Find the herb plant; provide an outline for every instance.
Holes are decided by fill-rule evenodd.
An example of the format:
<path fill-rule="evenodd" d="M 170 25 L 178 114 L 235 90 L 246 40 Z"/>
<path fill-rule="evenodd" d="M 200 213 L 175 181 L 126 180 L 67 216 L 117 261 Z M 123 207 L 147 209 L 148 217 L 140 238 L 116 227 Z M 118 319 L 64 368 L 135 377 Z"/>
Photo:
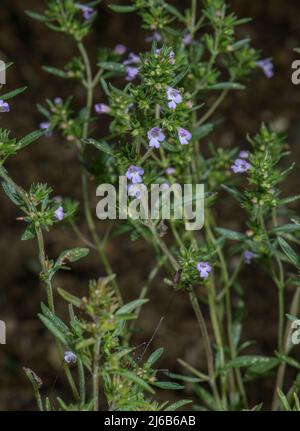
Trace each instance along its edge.
<path fill-rule="evenodd" d="M 262 59 L 249 38 L 238 39 L 237 28 L 249 20 L 236 17 L 226 0 L 187 1 L 180 10 L 163 0 L 136 0 L 120 5 L 107 3 L 112 13 L 136 13 L 140 18 L 142 29 L 146 30 L 149 49 L 141 53 L 131 53 L 122 43 L 111 49 L 100 45 L 96 59 L 89 56 L 87 39 L 97 18 L 98 0 L 85 4 L 70 0 L 46 0 L 43 12 L 26 11 L 30 17 L 72 41 L 78 47 L 78 55 L 67 60 L 65 67 L 43 66 L 45 71 L 62 79 L 79 81 L 86 98 L 85 106 L 77 112 L 73 98 L 49 100 L 38 106 L 42 119 L 40 129 L 18 141 L 9 130 L 0 129 L 0 174 L 4 191 L 17 207 L 26 226 L 21 240 L 36 240 L 41 271 L 40 278 L 45 288 L 45 300 L 38 317 L 54 337 L 72 398 L 55 400 L 43 393 L 42 381 L 34 371 L 25 368 L 40 410 L 174 410 L 186 405 L 195 409 L 226 410 L 270 409 L 264 398 L 249 403 L 248 381 L 265 378 L 272 379 L 274 390 L 272 410 L 299 410 L 300 363 L 291 356 L 293 325 L 299 314 L 299 276 L 300 260 L 291 243 L 297 246 L 300 240 L 300 220 L 287 206 L 300 196 L 283 196 L 280 186 L 294 166 L 285 167 L 283 158 L 289 155 L 285 137 L 277 134 L 264 124 L 255 137 L 248 137 L 248 149 L 222 148 L 216 143 L 207 145 L 208 136 L 218 125 L 216 110 L 232 91 L 244 91 L 251 76 L 262 71 L 268 79 L 274 74 L 272 60 Z M 207 363 L 199 363 L 197 368 L 180 360 L 185 376 L 167 372 L 167 381 L 153 366 L 163 354 L 163 347 L 148 355 L 149 343 L 137 359 L 131 339 L 135 329 L 135 321 L 142 312 L 152 280 L 160 270 L 167 275 L 164 284 L 174 296 L 179 289 L 187 293 L 199 328 L 199 338 Z M 139 198 L 141 189 L 152 184 L 205 184 L 205 223 L 203 229 L 196 231 L 186 230 L 185 219 L 137 220 L 129 216 L 117 224 L 107 221 L 107 233 L 100 237 L 95 212 L 89 197 L 98 184 L 104 182 L 117 186 L 120 175 L 127 177 L 129 199 Z M 82 202 L 76 202 L 72 196 L 57 198 L 48 185 L 38 183 L 25 190 L 12 179 L 5 167 L 6 160 L 28 145 L 52 134 L 59 136 L 78 154 L 78 169 L 82 182 Z M 247 308 L 241 274 L 245 265 L 260 265 L 274 284 L 274 295 L 278 296 L 278 338 L 272 357 L 248 353 L 253 347 L 249 340 L 240 341 Z M 135 240 L 141 237 L 156 251 L 157 259 L 139 298 L 124 305 L 121 278 L 112 269 L 105 248 L 112 236 Z M 97 252 L 106 274 L 97 280 L 90 281 L 84 298 L 55 286 L 55 275 L 79 259 L 87 258 L 90 250 Z M 50 258 L 45 248 L 44 231 L 50 231 L 54 224 L 62 225 L 82 241 L 82 247 L 63 251 L 59 257 Z M 237 201 L 244 218 L 244 230 L 237 232 L 220 225 L 217 216 L 222 200 Z M 156 388 L 178 390 L 184 399 L 184 382 L 192 382 L 194 395 L 200 400 L 193 404 L 188 398 L 175 403 L 158 403 L 154 397 Z M 0 109 L 4 117 L 10 110 L 9 100 L 26 90 L 23 88 L 1 95 Z M 64 322 L 57 314 L 55 305 L 59 295 L 68 306 L 69 322 Z M 88 237 L 78 229 L 79 217 L 85 217 Z M 287 366 L 295 373 L 293 382 L 285 378 Z M 286 287 L 294 291 L 292 302 L 287 302 Z M 104 116 L 110 120 L 108 130 L 100 125 Z"/>

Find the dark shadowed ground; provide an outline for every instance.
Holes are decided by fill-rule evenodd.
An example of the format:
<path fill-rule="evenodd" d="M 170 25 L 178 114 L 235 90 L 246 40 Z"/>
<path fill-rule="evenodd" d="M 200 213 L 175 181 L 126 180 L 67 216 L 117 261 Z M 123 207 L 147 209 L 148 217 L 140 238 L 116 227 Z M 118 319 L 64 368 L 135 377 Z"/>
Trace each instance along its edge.
<path fill-rule="evenodd" d="M 246 146 L 245 135 L 257 131 L 262 121 L 271 122 L 277 130 L 286 132 L 296 165 L 293 175 L 285 186 L 286 193 L 299 194 L 300 130 L 300 87 L 291 85 L 291 62 L 298 57 L 292 49 L 300 44 L 300 4 L 298 0 L 230 0 L 231 7 L 239 16 L 253 16 L 253 22 L 243 27 L 241 35 L 251 35 L 254 45 L 262 50 L 262 57 L 273 57 L 276 71 L 274 79 L 268 81 L 259 71 L 254 74 L 247 91 L 230 96 L 223 106 L 224 123 L 213 136 L 216 145 L 226 147 L 234 145 Z M 45 383 L 44 395 L 49 392 L 60 365 L 57 361 L 51 336 L 45 332 L 36 315 L 44 295 L 38 281 L 37 253 L 34 241 L 20 242 L 23 225 L 15 219 L 19 214 L 4 195 L 0 193 L 1 216 L 0 235 L 1 279 L 0 290 L 0 319 L 7 321 L 7 346 L 0 346 L 0 410 L 27 410 L 35 408 L 32 392 L 22 370 L 23 365 L 35 370 Z M 63 36 L 53 33 L 26 16 L 23 9 L 39 11 L 43 2 L 35 0 L 2 0 L 0 6 L 0 59 L 15 62 L 8 74 L 8 89 L 26 85 L 28 90 L 12 102 L 11 113 L 0 118 L 0 127 L 9 128 L 19 137 L 37 128 L 41 119 L 36 109 L 36 103 L 58 96 L 68 96 L 72 91 L 81 105 L 83 97 L 78 86 L 52 77 L 41 70 L 41 65 L 63 66 L 75 51 L 74 45 Z M 195 321 L 184 293 L 175 293 L 158 279 L 153 283 L 150 293 L 151 303 L 146 306 L 139 324 L 140 330 L 133 340 L 137 345 L 150 338 L 161 317 L 165 318 L 152 344 L 152 348 L 163 346 L 165 350 L 160 366 L 178 372 L 182 371 L 175 360 L 179 357 L 200 368 L 203 356 Z M 77 173 L 77 158 L 72 149 L 66 148 L 57 136 L 41 140 L 29 147 L 11 161 L 9 167 L 11 175 L 26 188 L 33 182 L 46 182 L 53 187 L 57 195 L 80 197 L 80 180 Z M 258 339 L 257 351 L 263 354 L 271 354 L 276 344 L 276 328 L 277 308 L 276 289 L 266 277 L 252 267 L 244 270 L 246 297 L 249 307 L 243 339 Z M 126 300 L 134 299 L 145 282 L 155 257 L 142 240 L 134 243 L 124 239 L 119 239 L 107 246 L 107 253 L 120 280 Z M 145 48 L 144 33 L 138 30 L 139 20 L 132 15 L 117 15 L 107 9 L 107 1 L 103 1 L 95 30 L 88 42 L 89 51 L 95 54 L 97 43 L 112 46 L 121 41 L 137 52 Z M 83 294 L 90 280 L 104 274 L 96 254 L 91 254 L 90 258 L 73 265 L 73 272 L 60 274 L 56 279 L 56 285 Z M 70 232 L 57 229 L 45 238 L 48 256 L 57 256 L 63 249 L 81 244 Z M 233 217 L 231 203 L 225 200 L 220 218 L 222 226 L 240 229 L 240 220 Z M 270 399 L 271 382 L 258 382 L 250 384 L 252 397 L 258 401 Z M 188 388 L 184 396 L 166 392 L 158 394 L 160 399 L 192 397 Z M 53 394 L 65 385 L 59 375 Z M 64 313 L 63 303 L 59 303 L 59 308 Z M 181 0 L 180 5 L 190 2 Z"/>

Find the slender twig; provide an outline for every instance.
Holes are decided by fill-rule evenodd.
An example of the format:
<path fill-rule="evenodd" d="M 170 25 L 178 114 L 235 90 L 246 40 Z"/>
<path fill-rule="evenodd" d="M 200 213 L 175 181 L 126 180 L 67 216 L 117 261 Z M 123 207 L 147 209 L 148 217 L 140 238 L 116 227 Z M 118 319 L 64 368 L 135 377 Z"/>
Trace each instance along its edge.
<path fill-rule="evenodd" d="M 98 411 L 99 409 L 99 364 L 100 356 L 101 336 L 97 335 L 95 344 L 94 349 L 93 370 L 93 391 L 94 407 L 94 411 Z"/>

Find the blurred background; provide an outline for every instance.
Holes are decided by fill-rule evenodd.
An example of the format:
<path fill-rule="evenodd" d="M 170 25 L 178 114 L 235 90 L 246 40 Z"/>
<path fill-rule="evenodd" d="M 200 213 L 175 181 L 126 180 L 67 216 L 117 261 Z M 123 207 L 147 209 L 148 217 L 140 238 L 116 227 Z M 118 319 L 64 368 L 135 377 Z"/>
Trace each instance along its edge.
<path fill-rule="evenodd" d="M 291 62 L 299 57 L 292 49 L 300 45 L 300 0 L 227 0 L 239 17 L 252 17 L 254 21 L 238 29 L 240 37 L 250 36 L 255 47 L 261 50 L 261 58 L 272 57 L 275 65 L 275 77 L 268 81 L 259 70 L 254 73 L 246 91 L 231 94 L 216 115 L 224 118 L 224 123 L 210 137 L 218 147 L 239 146 L 246 149 L 246 133 L 257 133 L 262 121 L 271 123 L 276 130 L 286 133 L 296 167 L 284 186 L 285 193 L 298 194 L 300 185 L 299 167 L 300 157 L 300 88 L 291 84 Z M 43 379 L 43 395 L 59 393 L 67 399 L 70 395 L 59 369 L 52 337 L 45 330 L 36 315 L 45 296 L 38 279 L 37 249 L 34 241 L 21 242 L 20 237 L 24 229 L 22 222 L 15 220 L 20 214 L 4 194 L 0 193 L 1 220 L 0 231 L 0 319 L 7 322 L 7 346 L 0 346 L 0 410 L 26 410 L 35 409 L 32 390 L 22 370 L 22 365 L 31 368 Z M 43 103 L 45 98 L 66 97 L 72 92 L 80 108 L 84 99 L 79 85 L 74 81 L 68 82 L 49 75 L 41 69 L 41 65 L 64 66 L 76 52 L 74 44 L 62 35 L 54 33 L 24 14 L 24 9 L 40 12 L 44 3 L 37 0 L 2 0 L 0 7 L 0 58 L 15 65 L 9 69 L 5 92 L 17 87 L 29 86 L 26 92 L 11 101 L 11 114 L 1 115 L 0 128 L 9 128 L 17 138 L 37 128 L 42 119 L 36 108 L 36 103 Z M 203 354 L 194 316 L 184 293 L 177 293 L 162 283 L 163 273 L 152 284 L 149 296 L 151 300 L 145 307 L 138 325 L 139 330 L 132 341 L 135 346 L 150 339 L 162 315 L 164 319 L 151 345 L 151 350 L 162 346 L 166 350 L 158 366 L 182 373 L 176 358 L 182 358 L 195 367 L 204 367 Z M 10 161 L 8 168 L 12 177 L 26 188 L 33 182 L 47 182 L 54 190 L 56 195 L 69 196 L 80 199 L 80 179 L 77 173 L 78 162 L 75 151 L 65 146 L 58 135 L 40 140 L 24 150 Z M 242 340 L 253 339 L 258 341 L 254 352 L 266 355 L 272 354 L 276 341 L 277 299 L 275 286 L 255 267 L 246 267 L 242 274 L 248 310 Z M 154 261 L 154 254 L 142 240 L 132 243 L 125 236 L 109 243 L 106 251 L 119 278 L 126 301 L 134 299 L 145 282 Z M 113 47 L 118 43 L 124 43 L 131 51 L 140 52 L 149 46 L 144 40 L 148 34 L 139 29 L 139 18 L 134 15 L 112 13 L 107 7 L 108 1 L 104 0 L 99 7 L 99 14 L 93 33 L 86 41 L 90 53 L 95 59 L 98 45 Z M 74 264 L 71 272 L 59 273 L 54 284 L 82 295 L 86 292 L 89 280 L 104 275 L 96 253 L 91 253 L 90 257 Z M 56 257 L 63 249 L 81 245 L 71 231 L 56 228 L 46 238 L 46 247 L 49 257 Z M 270 402 L 273 380 L 250 382 L 250 393 L 253 400 Z M 226 196 L 220 216 L 222 225 L 232 229 L 242 229 L 238 218 L 232 219 L 232 200 Z M 158 399 L 194 398 L 188 386 L 184 395 L 166 391 L 157 393 Z M 169 2 L 182 8 L 189 6 L 188 0 Z M 59 301 L 58 311 L 64 317 L 65 305 Z M 99 91 L 97 102 L 105 102 Z M 90 191 L 94 195 L 93 184 Z"/>

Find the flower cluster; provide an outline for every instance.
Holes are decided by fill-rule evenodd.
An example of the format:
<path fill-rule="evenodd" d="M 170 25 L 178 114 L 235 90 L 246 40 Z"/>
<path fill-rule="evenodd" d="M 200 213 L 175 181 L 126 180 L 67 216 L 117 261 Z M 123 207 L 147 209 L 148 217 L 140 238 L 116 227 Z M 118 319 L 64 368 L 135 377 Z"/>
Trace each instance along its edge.
<path fill-rule="evenodd" d="M 155 127 L 150 130 L 149 130 L 147 134 L 149 142 L 149 147 L 154 148 L 160 148 L 160 145 L 165 141 L 166 137 L 162 130 L 163 129 L 157 128 L 159 127 Z M 192 134 L 187 130 L 180 127 L 179 129 L 178 127 L 178 138 L 181 145 L 187 145 L 191 139 L 192 138 Z"/>
<path fill-rule="evenodd" d="M 141 197 L 142 192 L 146 190 L 146 186 L 142 183 L 143 179 L 144 171 L 143 169 L 137 166 L 131 165 L 128 169 L 125 174 L 127 179 L 133 183 L 128 186 L 128 195 L 132 197 L 134 197 L 138 199 Z"/>

